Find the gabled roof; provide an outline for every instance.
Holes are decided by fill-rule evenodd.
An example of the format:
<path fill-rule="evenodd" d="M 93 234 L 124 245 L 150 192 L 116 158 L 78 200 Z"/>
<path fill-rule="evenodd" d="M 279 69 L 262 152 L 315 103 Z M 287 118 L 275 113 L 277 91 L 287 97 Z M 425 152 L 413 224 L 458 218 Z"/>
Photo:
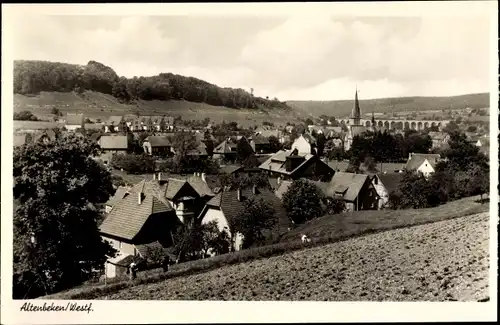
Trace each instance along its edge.
<path fill-rule="evenodd" d="M 100 137 L 99 142 L 101 149 L 128 149 L 128 140 L 127 136 L 117 135 L 104 135 Z"/>
<path fill-rule="evenodd" d="M 145 140 L 145 142 L 149 142 L 152 148 L 153 147 L 168 147 L 172 146 L 172 142 L 170 138 L 165 136 L 148 136 Z"/>
<path fill-rule="evenodd" d="M 237 189 L 223 191 L 218 194 L 207 203 L 207 207 L 219 208 L 223 213 L 229 225 L 234 218 L 242 213 L 243 213 L 245 207 L 244 202 L 253 199 L 262 199 L 270 205 L 275 210 L 278 221 L 275 231 L 281 234 L 287 231 L 288 227 L 292 224 L 287 216 L 281 201 L 271 190 L 263 188 L 257 189 L 257 194 L 253 194 L 252 188 L 241 189 L 242 200 L 238 201 Z"/>
<path fill-rule="evenodd" d="M 231 174 L 237 171 L 242 169 L 244 167 L 237 165 L 228 165 L 224 166 L 221 166 L 219 169 L 219 173 L 226 174 Z"/>
<path fill-rule="evenodd" d="M 99 228 L 101 233 L 129 240 L 133 240 L 145 224 L 151 215 L 161 213 L 169 212 L 174 210 L 165 198 L 163 194 L 165 190 L 155 181 L 151 181 L 143 180 L 137 184 L 130 190 L 130 194 L 125 197 L 116 203 Z M 139 205 L 138 198 L 139 192 L 143 197 Z"/>
<path fill-rule="evenodd" d="M 214 148 L 213 153 L 217 154 L 221 154 L 235 152 L 235 151 L 230 150 L 237 147 L 237 143 L 232 139 L 226 139 Z"/>
<path fill-rule="evenodd" d="M 415 170 L 417 169 L 427 160 L 434 169 L 436 164 L 440 158 L 440 154 L 428 154 L 414 153 L 410 153 L 411 156 L 408 160 L 405 167 L 408 170 Z"/>
<path fill-rule="evenodd" d="M 305 158 L 294 170 L 290 171 L 286 171 L 286 158 L 293 152 L 290 150 L 287 151 L 281 150 L 269 158 L 263 163 L 258 167 L 263 170 L 275 172 L 287 175 L 291 175 L 301 169 L 304 165 L 308 164 L 311 160 L 317 157 L 311 154 L 299 155 L 299 156 Z M 330 167 L 319 159 L 317 159 L 318 163 L 324 164 L 326 167 Z"/>
<path fill-rule="evenodd" d="M 68 113 L 66 116 L 66 125 L 83 125 L 84 123 L 84 115 L 82 114 L 72 114 Z"/>
<path fill-rule="evenodd" d="M 336 196 L 337 193 L 342 193 L 344 200 L 352 202 L 356 199 L 360 191 L 367 180 L 369 176 L 364 174 L 358 174 L 342 172 L 336 172 L 332 178 L 330 182 L 314 182 L 323 192 L 325 196 L 332 197 Z"/>
<path fill-rule="evenodd" d="M 128 194 L 129 188 L 127 187 L 119 186 L 113 195 L 113 196 L 109 198 L 109 199 L 106 203 L 107 206 L 111 206 L 112 207 L 122 199 Z"/>
<path fill-rule="evenodd" d="M 396 190 L 402 178 L 403 174 L 401 173 L 390 173 L 386 174 L 378 174 L 376 175 L 387 191 L 387 193 L 390 193 Z"/>

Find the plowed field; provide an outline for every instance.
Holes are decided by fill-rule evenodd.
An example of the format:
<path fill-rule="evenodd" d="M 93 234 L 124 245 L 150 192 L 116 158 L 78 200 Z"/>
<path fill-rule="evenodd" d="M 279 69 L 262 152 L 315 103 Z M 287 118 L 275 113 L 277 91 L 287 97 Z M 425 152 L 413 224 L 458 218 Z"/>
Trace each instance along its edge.
<path fill-rule="evenodd" d="M 489 243 L 489 213 L 482 213 L 460 218 L 360 237 L 328 245 L 303 250 L 279 256 L 221 268 L 203 274 L 174 278 L 158 283 L 128 288 L 106 297 L 110 299 L 189 300 L 278 300 L 381 301 L 443 301 L 447 300 L 470 301 L 482 300 L 488 297 Z"/>

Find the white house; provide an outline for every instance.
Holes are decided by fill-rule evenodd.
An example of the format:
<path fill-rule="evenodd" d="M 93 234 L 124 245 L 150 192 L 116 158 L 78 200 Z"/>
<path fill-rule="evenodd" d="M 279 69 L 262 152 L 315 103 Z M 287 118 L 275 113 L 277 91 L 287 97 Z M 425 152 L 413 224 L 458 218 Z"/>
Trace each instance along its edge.
<path fill-rule="evenodd" d="M 299 155 L 302 154 L 309 154 L 313 153 L 313 149 L 315 144 L 315 140 L 310 135 L 306 134 L 302 134 L 294 141 L 291 147 L 292 152 L 296 149 L 297 149 Z"/>
<path fill-rule="evenodd" d="M 244 237 L 239 233 L 232 234 L 231 224 L 233 220 L 243 213 L 245 206 L 245 201 L 253 199 L 262 199 L 274 208 L 279 223 L 268 233 L 263 235 L 270 236 L 276 238 L 287 231 L 291 224 L 282 205 L 280 200 L 270 189 L 253 187 L 251 188 L 237 189 L 232 189 L 224 190 L 220 192 L 208 202 L 201 212 L 198 218 L 203 225 L 215 220 L 220 231 L 226 231 L 232 240 L 231 248 L 236 251 L 241 250 Z"/>
<path fill-rule="evenodd" d="M 436 164 L 440 159 L 440 154 L 430 154 L 410 153 L 408 160 L 405 167 L 406 170 L 413 171 L 421 172 L 426 178 L 435 171 Z"/>

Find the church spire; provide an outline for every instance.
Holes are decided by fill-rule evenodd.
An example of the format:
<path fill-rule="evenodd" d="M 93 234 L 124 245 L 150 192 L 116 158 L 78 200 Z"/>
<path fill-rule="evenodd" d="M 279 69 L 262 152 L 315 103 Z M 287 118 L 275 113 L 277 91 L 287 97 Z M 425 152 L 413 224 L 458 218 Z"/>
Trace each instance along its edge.
<path fill-rule="evenodd" d="M 356 87 L 354 106 L 352 110 L 351 117 L 351 125 L 360 125 L 361 114 L 360 109 L 358 97 L 358 93 L 357 86 Z"/>

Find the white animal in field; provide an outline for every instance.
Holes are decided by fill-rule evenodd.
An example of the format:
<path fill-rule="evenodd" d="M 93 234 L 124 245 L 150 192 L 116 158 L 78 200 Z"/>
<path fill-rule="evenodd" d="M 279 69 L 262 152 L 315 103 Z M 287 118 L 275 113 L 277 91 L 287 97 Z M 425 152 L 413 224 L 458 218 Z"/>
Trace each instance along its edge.
<path fill-rule="evenodd" d="M 307 235 L 303 234 L 301 236 L 302 243 L 310 243 L 311 241 L 311 240 Z"/>

